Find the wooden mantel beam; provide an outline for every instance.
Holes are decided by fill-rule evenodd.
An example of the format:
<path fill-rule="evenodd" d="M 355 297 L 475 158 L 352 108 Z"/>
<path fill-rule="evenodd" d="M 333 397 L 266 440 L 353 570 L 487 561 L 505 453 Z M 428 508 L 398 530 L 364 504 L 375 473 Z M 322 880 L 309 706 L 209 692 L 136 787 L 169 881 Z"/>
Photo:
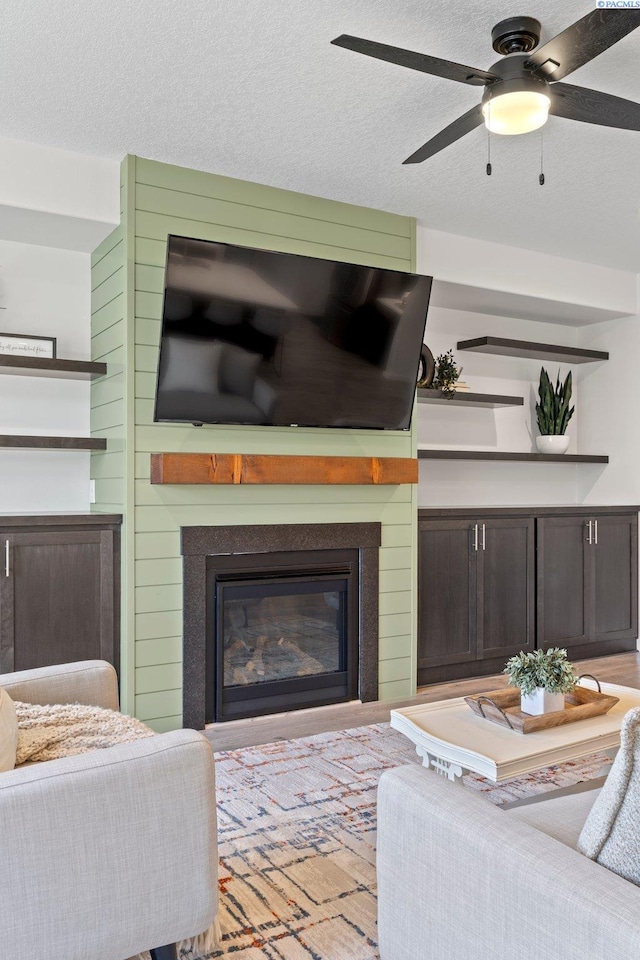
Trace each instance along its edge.
<path fill-rule="evenodd" d="M 418 482 L 418 460 L 413 458 L 397 458 L 275 455 L 187 453 L 151 453 L 151 484 L 318 484 L 381 485 L 414 484 Z"/>

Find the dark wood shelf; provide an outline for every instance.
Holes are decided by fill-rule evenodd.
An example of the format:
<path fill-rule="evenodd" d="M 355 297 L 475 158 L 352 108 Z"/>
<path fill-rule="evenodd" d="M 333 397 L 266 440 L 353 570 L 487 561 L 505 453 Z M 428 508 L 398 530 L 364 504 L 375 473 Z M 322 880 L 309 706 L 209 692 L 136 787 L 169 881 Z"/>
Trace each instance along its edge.
<path fill-rule="evenodd" d="M 80 450 L 105 450 L 107 445 L 106 438 L 76 437 L 68 437 L 16 435 L 0 435 L 0 448 L 49 449 Z"/>
<path fill-rule="evenodd" d="M 418 403 L 435 403 L 456 406 L 474 406 L 495 408 L 502 406 L 521 406 L 525 403 L 523 397 L 476 393 L 464 391 L 456 392 L 452 398 L 444 395 L 442 390 L 418 388 L 417 395 Z"/>
<path fill-rule="evenodd" d="M 0 374 L 10 374 L 24 376 L 34 376 L 61 379 L 92 380 L 105 375 L 107 371 L 107 363 L 75 360 L 40 358 L 35 358 L 0 354 Z"/>
<path fill-rule="evenodd" d="M 561 463 L 597 463 L 604 464 L 609 462 L 608 456 L 598 455 L 552 454 L 509 452 L 442 449 L 422 449 L 418 448 L 418 459 L 493 461 L 515 461 Z"/>
<path fill-rule="evenodd" d="M 457 349 L 497 355 L 527 357 L 538 359 L 550 359 L 565 363 L 573 364 L 609 360 L 608 352 L 517 340 L 487 336 L 474 339 L 459 341 L 457 345 Z"/>

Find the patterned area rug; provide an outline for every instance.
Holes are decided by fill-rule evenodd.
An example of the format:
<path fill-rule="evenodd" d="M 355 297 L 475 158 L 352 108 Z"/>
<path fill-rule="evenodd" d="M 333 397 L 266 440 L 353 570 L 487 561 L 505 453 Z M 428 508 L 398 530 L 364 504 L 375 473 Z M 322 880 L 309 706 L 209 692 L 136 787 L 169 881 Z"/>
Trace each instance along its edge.
<path fill-rule="evenodd" d="M 376 940 L 375 857 L 377 780 L 385 769 L 419 761 L 412 743 L 385 723 L 216 754 L 219 833 L 222 950 L 206 956 L 250 960 L 377 960 Z M 494 786 L 476 775 L 466 778 L 467 786 L 484 793 L 490 801 L 501 803 L 597 776 L 604 758 L 595 756 L 549 768 L 536 774 Z M 184 960 L 197 960 L 192 954 L 183 954 Z"/>

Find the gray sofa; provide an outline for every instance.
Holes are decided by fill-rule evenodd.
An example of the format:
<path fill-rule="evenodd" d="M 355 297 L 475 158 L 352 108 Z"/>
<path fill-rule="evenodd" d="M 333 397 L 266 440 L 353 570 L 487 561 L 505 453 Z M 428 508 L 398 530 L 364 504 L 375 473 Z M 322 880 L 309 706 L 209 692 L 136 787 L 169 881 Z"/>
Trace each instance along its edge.
<path fill-rule="evenodd" d="M 180 730 L 82 755 L 22 767 L 0 774 L 0 957 L 16 960 L 123 960 L 153 947 L 156 957 L 172 956 L 172 943 L 204 932 L 214 920 L 217 909 L 216 820 L 213 755 L 206 738 L 191 730 Z M 35 703 L 81 703 L 118 709 L 116 673 L 108 663 L 91 661 L 0 676 L 0 683 L 14 700 Z"/>
<path fill-rule="evenodd" d="M 417 765 L 385 772 L 381 778 L 378 795 L 378 935 L 381 960 L 546 960 L 635 960 L 640 957 L 640 888 L 578 853 L 574 846 L 596 794 L 595 790 L 542 801 L 504 811 L 479 795 Z"/>

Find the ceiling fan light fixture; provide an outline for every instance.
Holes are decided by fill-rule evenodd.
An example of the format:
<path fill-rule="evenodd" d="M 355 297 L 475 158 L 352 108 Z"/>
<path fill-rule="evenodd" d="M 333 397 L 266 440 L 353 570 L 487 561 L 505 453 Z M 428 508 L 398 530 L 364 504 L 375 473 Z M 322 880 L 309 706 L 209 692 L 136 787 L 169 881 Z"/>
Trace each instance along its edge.
<path fill-rule="evenodd" d="M 514 135 L 527 133 L 535 130 L 543 126 L 548 118 L 550 103 L 550 97 L 545 93 L 532 90 L 521 90 L 506 93 L 492 97 L 483 104 L 482 109 L 486 127 L 493 133 L 503 135 Z"/>

